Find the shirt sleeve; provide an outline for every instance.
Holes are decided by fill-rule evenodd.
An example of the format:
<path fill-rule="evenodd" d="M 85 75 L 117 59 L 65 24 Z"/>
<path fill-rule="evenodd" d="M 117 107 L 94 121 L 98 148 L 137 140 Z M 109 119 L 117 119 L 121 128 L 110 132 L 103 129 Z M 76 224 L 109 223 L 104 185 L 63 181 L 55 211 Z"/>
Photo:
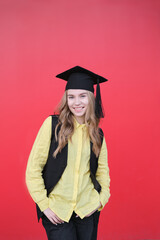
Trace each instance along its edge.
<path fill-rule="evenodd" d="M 103 140 L 101 149 L 98 161 L 98 166 L 96 174 L 96 178 L 99 183 L 100 183 L 101 187 L 100 197 L 100 201 L 102 205 L 103 206 L 99 208 L 98 211 L 101 211 L 104 207 L 107 202 L 108 202 L 110 195 L 110 178 L 109 174 L 108 159 L 108 153 L 105 139 L 103 136 Z"/>
<path fill-rule="evenodd" d="M 36 138 L 29 156 L 28 162 L 26 170 L 26 184 L 30 194 L 34 201 L 38 204 L 39 208 L 43 211 L 49 207 L 49 200 L 47 196 L 47 192 L 45 188 L 44 181 L 42 175 L 42 171 L 46 163 L 50 146 L 51 136 L 52 118 L 50 115 L 44 122 L 41 127 L 38 133 Z"/>

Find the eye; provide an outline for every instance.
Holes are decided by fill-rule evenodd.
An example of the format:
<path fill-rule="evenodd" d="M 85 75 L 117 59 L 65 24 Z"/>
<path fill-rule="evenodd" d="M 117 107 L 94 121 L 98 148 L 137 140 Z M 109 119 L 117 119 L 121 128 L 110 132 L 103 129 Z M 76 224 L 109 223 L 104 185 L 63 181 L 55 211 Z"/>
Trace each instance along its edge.
<path fill-rule="evenodd" d="M 73 99 L 73 96 L 68 96 L 68 99 Z"/>
<path fill-rule="evenodd" d="M 86 95 L 81 95 L 82 98 L 86 97 Z"/>

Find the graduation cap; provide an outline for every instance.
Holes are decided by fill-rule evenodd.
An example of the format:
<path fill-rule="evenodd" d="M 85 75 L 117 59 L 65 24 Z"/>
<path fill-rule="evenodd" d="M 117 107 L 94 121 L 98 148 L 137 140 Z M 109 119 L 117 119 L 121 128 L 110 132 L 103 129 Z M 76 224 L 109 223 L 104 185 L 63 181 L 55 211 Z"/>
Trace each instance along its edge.
<path fill-rule="evenodd" d="M 103 118 L 104 116 L 102 108 L 101 96 L 100 92 L 100 88 L 99 83 L 105 82 L 108 81 L 107 79 L 88 70 L 79 66 L 75 66 L 75 67 L 69 69 L 57 75 L 56 76 L 56 77 L 64 80 L 67 81 L 66 87 L 65 90 L 72 89 L 82 89 L 90 91 L 94 93 L 94 89 L 93 85 L 96 84 L 97 84 L 96 92 L 95 109 L 95 113 L 98 118 Z"/>

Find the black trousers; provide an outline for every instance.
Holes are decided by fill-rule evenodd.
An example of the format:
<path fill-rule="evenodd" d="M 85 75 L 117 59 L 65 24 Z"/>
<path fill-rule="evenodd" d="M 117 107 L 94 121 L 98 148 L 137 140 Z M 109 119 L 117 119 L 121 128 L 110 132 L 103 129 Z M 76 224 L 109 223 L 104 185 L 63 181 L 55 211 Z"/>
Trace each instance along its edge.
<path fill-rule="evenodd" d="M 97 212 L 97 211 L 88 217 L 86 217 L 82 219 L 79 217 L 76 218 L 76 213 L 75 215 L 74 211 L 69 222 L 65 222 L 61 224 L 56 224 L 58 225 L 53 224 L 44 214 L 42 218 L 42 223 L 45 229 L 47 234 L 48 240 L 96 240 L 97 238 L 97 234 L 98 224 L 100 212 Z"/>

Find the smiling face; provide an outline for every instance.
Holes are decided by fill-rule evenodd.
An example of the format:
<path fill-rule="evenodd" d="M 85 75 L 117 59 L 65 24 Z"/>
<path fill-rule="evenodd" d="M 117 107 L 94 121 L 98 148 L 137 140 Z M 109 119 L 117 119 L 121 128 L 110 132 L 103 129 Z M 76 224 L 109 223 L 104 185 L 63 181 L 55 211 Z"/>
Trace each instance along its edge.
<path fill-rule="evenodd" d="M 69 89 L 67 92 L 67 98 L 68 106 L 71 112 L 72 112 L 76 119 L 80 124 L 84 123 L 84 119 L 85 115 L 88 105 L 89 102 L 88 97 L 87 90 L 75 89 Z"/>

